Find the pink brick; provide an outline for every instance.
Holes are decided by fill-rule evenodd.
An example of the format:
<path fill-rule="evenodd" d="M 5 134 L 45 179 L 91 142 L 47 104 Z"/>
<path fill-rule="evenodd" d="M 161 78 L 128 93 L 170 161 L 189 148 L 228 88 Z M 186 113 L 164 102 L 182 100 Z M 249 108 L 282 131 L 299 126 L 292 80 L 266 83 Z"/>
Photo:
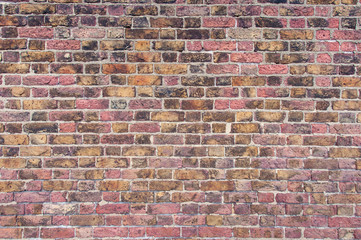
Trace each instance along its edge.
<path fill-rule="evenodd" d="M 151 228 L 146 228 L 146 232 L 147 236 L 152 237 L 179 237 L 180 235 L 180 228 L 174 227 L 153 227 Z"/>
<path fill-rule="evenodd" d="M 200 227 L 199 230 L 199 236 L 202 237 L 231 237 L 232 235 L 232 228 L 216 227 Z"/>
<path fill-rule="evenodd" d="M 237 47 L 237 42 L 231 41 L 204 41 L 203 44 L 204 50 L 209 51 L 235 51 Z"/>
<path fill-rule="evenodd" d="M 54 37 L 54 32 L 53 28 L 37 27 L 38 28 L 31 27 L 33 28 L 20 28 L 18 29 L 19 35 L 20 37 L 25 38 L 34 38 L 45 39 L 49 39 Z"/>
<path fill-rule="evenodd" d="M 286 65 L 260 65 L 259 68 L 259 73 L 262 74 L 284 74 L 288 73 L 288 66 Z"/>
<path fill-rule="evenodd" d="M 105 109 L 109 108 L 109 100 L 101 100 L 91 99 L 87 100 L 83 99 L 79 99 L 77 100 L 76 101 L 76 105 L 78 109 Z"/>
<path fill-rule="evenodd" d="M 234 18 L 226 17 L 213 17 L 209 18 L 203 18 L 203 27 L 211 27 L 220 28 L 225 27 L 223 28 L 234 27 L 236 23 L 236 22 Z"/>
<path fill-rule="evenodd" d="M 47 46 L 47 49 L 62 50 L 79 50 L 81 42 L 78 40 L 50 40 L 46 42 Z"/>

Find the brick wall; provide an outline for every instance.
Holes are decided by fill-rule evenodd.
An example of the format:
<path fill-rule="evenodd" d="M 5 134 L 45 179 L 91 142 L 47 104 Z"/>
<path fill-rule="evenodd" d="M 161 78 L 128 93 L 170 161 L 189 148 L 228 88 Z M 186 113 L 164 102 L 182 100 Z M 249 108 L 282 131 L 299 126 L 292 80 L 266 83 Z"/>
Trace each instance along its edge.
<path fill-rule="evenodd" d="M 361 3 L 357 0 L 152 0 L 16 0 L 0 2 L 0 98 L 0 238 L 74 238 L 151 239 L 156 238 L 179 239 L 210 238 L 214 239 L 277 238 L 361 239 L 361 106 L 360 29 Z"/>

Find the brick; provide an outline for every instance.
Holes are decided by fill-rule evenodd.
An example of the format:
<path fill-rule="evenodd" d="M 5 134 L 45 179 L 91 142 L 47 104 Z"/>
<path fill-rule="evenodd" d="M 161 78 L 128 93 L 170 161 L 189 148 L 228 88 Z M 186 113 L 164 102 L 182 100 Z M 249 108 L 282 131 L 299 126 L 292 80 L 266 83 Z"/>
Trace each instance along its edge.
<path fill-rule="evenodd" d="M 148 29 L 126 29 L 125 31 L 125 35 L 126 39 L 157 39 L 159 34 L 159 32 L 158 30 Z"/>
<path fill-rule="evenodd" d="M 187 65 L 183 64 L 157 64 L 153 67 L 155 68 L 155 73 L 160 74 L 168 75 L 181 74 L 186 74 L 187 72 Z"/>
<path fill-rule="evenodd" d="M 336 113 L 307 113 L 305 117 L 305 121 L 308 122 L 337 122 L 338 120 L 338 114 Z"/>
<path fill-rule="evenodd" d="M 123 155 L 126 156 L 153 156 L 155 152 L 155 148 L 151 147 L 139 147 L 136 146 L 132 147 L 124 147 L 123 150 Z"/>
<path fill-rule="evenodd" d="M 30 71 L 30 65 L 28 64 L 17 64 L 7 63 L 3 63 L 1 64 L 0 65 L 0 73 L 16 73 L 20 74 L 29 73 Z"/>
<path fill-rule="evenodd" d="M 27 38 L 31 38 L 48 39 L 53 38 L 54 34 L 54 32 L 52 28 L 19 28 L 19 36 L 22 37 Z"/>
<path fill-rule="evenodd" d="M 93 28 L 89 29 L 81 28 L 74 28 L 73 30 L 72 28 L 72 33 L 75 38 L 104 38 L 105 36 L 105 30 L 103 29 L 97 29 Z"/>
<path fill-rule="evenodd" d="M 169 27 L 178 28 L 182 28 L 183 26 L 183 19 L 181 18 L 172 18 L 166 17 L 168 18 L 150 18 L 150 23 L 151 27 L 156 28 L 165 28 Z"/>
<path fill-rule="evenodd" d="M 23 103 L 23 108 L 26 109 L 32 109 L 30 110 L 37 109 L 56 109 L 57 107 L 57 102 L 54 100 L 24 100 Z"/>
<path fill-rule="evenodd" d="M 131 41 L 123 40 L 103 40 L 105 41 L 100 41 L 100 43 L 99 45 L 101 50 L 113 50 L 111 51 L 118 50 L 124 50 L 131 49 L 132 47 L 132 43 Z"/>
<path fill-rule="evenodd" d="M 75 235 L 75 229 L 73 228 L 42 228 L 41 233 L 40 233 L 42 238 L 55 238 L 59 237 L 68 238 L 73 238 Z"/>
<path fill-rule="evenodd" d="M 256 118 L 258 121 L 265 122 L 282 122 L 285 118 L 285 113 L 279 112 L 257 112 L 256 114 Z"/>
<path fill-rule="evenodd" d="M 26 48 L 27 40 L 23 39 L 1 39 L 0 42 L 0 50 L 9 50 L 24 49 Z"/>
<path fill-rule="evenodd" d="M 314 35 L 313 31 L 309 30 L 281 30 L 280 33 L 281 39 L 290 40 L 298 40 L 296 39 L 303 40 L 308 40 L 312 39 Z"/>
<path fill-rule="evenodd" d="M 232 53 L 230 57 L 231 58 L 231 62 L 251 63 L 258 63 L 262 62 L 263 59 L 262 54 L 254 53 Z"/>
<path fill-rule="evenodd" d="M 103 96 L 108 97 L 134 97 L 135 95 L 135 89 L 131 87 L 108 87 L 104 89 L 103 90 Z"/>
<path fill-rule="evenodd" d="M 236 133 L 258 133 L 260 132 L 259 125 L 260 124 L 252 123 L 233 123 L 231 126 L 231 132 Z"/>
<path fill-rule="evenodd" d="M 261 39 L 261 31 L 257 29 L 237 29 L 233 28 L 229 30 L 229 37 L 232 39 L 248 39 L 246 40 L 253 39 Z"/>
<path fill-rule="evenodd" d="M 136 70 L 135 65 L 125 64 L 104 64 L 102 68 L 102 72 L 105 74 L 111 74 L 128 73 L 135 73 Z"/>
<path fill-rule="evenodd" d="M 206 17 L 208 18 L 203 18 L 203 27 L 210 27 L 219 28 L 226 27 L 224 28 L 230 27 L 234 27 L 236 22 L 234 18 L 226 17 L 214 17 L 210 18 Z"/>
<path fill-rule="evenodd" d="M 185 48 L 185 42 L 183 41 L 155 41 L 153 46 L 154 50 L 172 51 L 183 51 Z"/>
<path fill-rule="evenodd" d="M 75 65 L 69 64 L 52 64 L 51 67 L 51 73 L 64 74 L 78 74 L 83 73 L 83 66 L 79 64 L 73 64 Z"/>
<path fill-rule="evenodd" d="M 286 42 L 276 41 L 272 41 L 270 42 L 256 42 L 255 45 L 255 50 L 258 51 L 286 51 L 290 48 L 288 48 L 288 44 Z"/>
<path fill-rule="evenodd" d="M 1 182 L 0 183 L 0 188 L 2 192 L 18 192 L 26 190 L 24 188 L 25 182 L 19 181 L 5 181 Z"/>
<path fill-rule="evenodd" d="M 56 10 L 54 5 L 42 4 L 38 4 L 34 5 L 30 4 L 21 4 L 19 10 L 21 14 L 54 14 Z"/>
<path fill-rule="evenodd" d="M 183 121 L 184 119 L 184 113 L 182 112 L 152 112 L 151 115 L 151 120 L 154 121 L 168 121 L 172 122 Z"/>
<path fill-rule="evenodd" d="M 104 223 L 104 219 L 102 216 L 92 215 L 85 216 L 81 215 L 72 215 L 70 218 L 70 224 L 74 225 L 83 226 L 96 226 L 103 225 Z"/>
<path fill-rule="evenodd" d="M 0 144 L 3 145 L 27 145 L 29 144 L 29 140 L 28 136 L 24 135 L 0 135 Z"/>
<path fill-rule="evenodd" d="M 177 33 L 178 39 L 209 39 L 210 35 L 209 34 L 209 30 L 195 30 L 191 29 L 193 30 L 177 30 Z"/>
<path fill-rule="evenodd" d="M 180 108 L 187 110 L 209 110 L 213 109 L 213 101 L 209 100 L 183 100 L 181 104 L 183 106 Z"/>
<path fill-rule="evenodd" d="M 112 180 L 108 180 L 106 181 L 101 181 L 100 180 L 98 189 L 102 191 L 125 191 L 129 189 L 129 182 L 123 181 Z"/>

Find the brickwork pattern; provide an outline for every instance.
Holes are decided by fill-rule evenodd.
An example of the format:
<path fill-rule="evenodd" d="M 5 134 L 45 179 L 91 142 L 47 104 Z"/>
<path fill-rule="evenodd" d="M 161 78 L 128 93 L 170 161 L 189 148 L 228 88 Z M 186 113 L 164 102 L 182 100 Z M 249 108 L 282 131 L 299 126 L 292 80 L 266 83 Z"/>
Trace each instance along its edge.
<path fill-rule="evenodd" d="M 0 239 L 56 238 L 101 239 L 264 239 L 276 238 L 361 239 L 361 53 L 361 3 L 357 0 L 40 0 L 12 0 L 0 2 Z"/>

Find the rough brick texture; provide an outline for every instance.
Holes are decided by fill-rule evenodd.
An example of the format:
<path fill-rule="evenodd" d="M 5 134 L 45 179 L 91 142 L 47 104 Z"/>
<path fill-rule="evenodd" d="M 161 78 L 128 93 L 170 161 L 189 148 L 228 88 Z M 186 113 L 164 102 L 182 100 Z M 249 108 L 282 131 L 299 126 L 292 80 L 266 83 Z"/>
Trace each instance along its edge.
<path fill-rule="evenodd" d="M 357 0 L 4 0 L 0 4 L 0 238 L 7 239 L 246 239 L 292 238 L 297 239 L 361 239 L 361 21 L 361 1 Z"/>

